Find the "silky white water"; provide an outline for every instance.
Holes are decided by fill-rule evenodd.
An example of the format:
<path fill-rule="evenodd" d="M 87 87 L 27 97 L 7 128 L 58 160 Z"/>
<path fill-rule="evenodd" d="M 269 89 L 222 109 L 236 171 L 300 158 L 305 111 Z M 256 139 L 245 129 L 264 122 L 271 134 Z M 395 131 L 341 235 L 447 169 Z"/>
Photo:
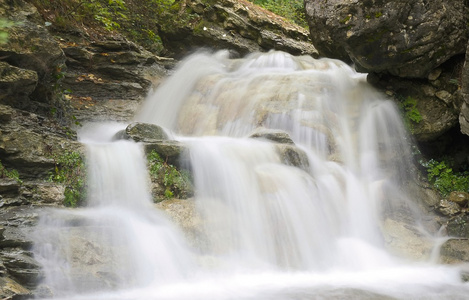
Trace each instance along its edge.
<path fill-rule="evenodd" d="M 80 132 L 80 140 L 87 145 L 89 173 L 88 208 L 72 210 L 55 210 L 42 217 L 37 233 L 35 256 L 44 266 L 43 286 L 47 297 L 70 299 L 415 299 L 464 299 L 469 292 L 469 286 L 461 281 L 461 266 L 441 266 L 432 254 L 437 229 L 421 211 L 418 200 L 405 187 L 412 181 L 409 139 L 393 103 L 367 85 L 365 77 L 340 61 L 291 56 L 282 52 L 255 54 L 243 59 L 229 59 L 224 51 L 214 54 L 197 53 L 184 61 L 171 77 L 146 100 L 135 117 L 136 121 L 157 124 L 172 132 L 178 140 L 188 146 L 196 193 L 194 199 L 200 222 L 196 237 L 189 238 L 152 205 L 143 151 L 138 144 L 127 141 L 112 141 L 115 134 L 127 124 L 90 124 Z M 282 145 L 262 137 L 287 133 L 293 141 Z"/>

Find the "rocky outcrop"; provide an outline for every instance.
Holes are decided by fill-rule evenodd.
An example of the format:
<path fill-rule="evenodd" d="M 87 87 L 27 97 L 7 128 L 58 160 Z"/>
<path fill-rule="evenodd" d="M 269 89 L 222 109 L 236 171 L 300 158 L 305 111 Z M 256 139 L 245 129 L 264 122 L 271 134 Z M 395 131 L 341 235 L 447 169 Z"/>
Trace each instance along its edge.
<path fill-rule="evenodd" d="M 372 73 L 367 76 L 369 82 L 383 91 L 389 96 L 394 98 L 399 106 L 401 107 L 404 114 L 412 110 L 420 116 L 420 119 L 408 120 L 409 129 L 415 138 L 419 141 L 430 141 L 436 139 L 449 130 L 459 124 L 458 120 L 463 100 L 461 93 L 459 75 L 461 71 L 462 65 L 460 57 L 456 57 L 445 63 L 431 72 L 426 79 L 415 80 L 393 76 L 388 74 L 378 73 Z"/>
<path fill-rule="evenodd" d="M 139 102 L 144 99 L 152 85 L 157 83 L 167 75 L 167 68 L 171 68 L 174 64 L 173 60 L 159 57 L 154 55 L 133 43 L 123 39 L 94 42 L 90 42 L 83 39 L 65 35 L 61 42 L 61 46 L 66 56 L 67 71 L 61 87 L 66 91 L 65 97 L 69 99 L 73 107 L 73 113 L 75 120 L 79 122 L 112 120 L 117 121 L 129 121 L 133 116 Z"/>
<path fill-rule="evenodd" d="M 164 21 L 160 26 L 159 33 L 166 48 L 177 56 L 181 56 L 201 48 L 207 48 L 216 50 L 223 49 L 230 49 L 242 55 L 257 51 L 267 51 L 272 49 L 285 51 L 297 55 L 303 54 L 317 56 L 317 52 L 310 42 L 307 31 L 286 21 L 282 18 L 245 0 L 225 0 L 219 1 L 197 0 L 182 0 L 175 3 L 171 9 L 163 14 Z"/>
<path fill-rule="evenodd" d="M 469 112 L 461 94 L 461 86 L 464 95 L 464 71 L 461 77 L 462 64 L 468 38 L 468 8 L 464 0 L 446 1 L 442 0 L 432 1 L 415 0 L 409 1 L 398 0 L 388 1 L 373 0 L 361 1 L 312 1 L 306 0 L 305 6 L 312 39 L 321 55 L 337 58 L 354 63 L 358 70 L 371 73 L 371 82 L 401 103 L 410 97 L 417 103 L 415 108 L 422 118 L 419 122 L 411 122 L 411 130 L 418 141 L 428 141 L 437 139 L 451 128 L 461 126 L 461 131 L 467 134 Z"/>
<path fill-rule="evenodd" d="M 467 30 L 468 12 L 463 0 L 448 1 L 440 0 L 429 1 L 419 0 L 408 1 L 404 0 L 383 1 L 379 0 L 355 1 L 312 1 L 305 1 L 306 12 L 312 39 L 314 44 L 322 55 L 351 61 L 360 69 L 367 72 L 384 72 L 401 77 L 412 77 L 425 78 L 435 68 L 455 55 L 464 53 L 467 41 Z"/>
<path fill-rule="evenodd" d="M 35 7 L 31 4 L 21 0 L 10 1 L 0 0 L 0 15 L 14 24 L 4 29 L 8 34 L 8 39 L 6 43 L 0 45 L 0 56 L 1 60 L 0 67 L 0 103 L 8 104 L 17 108 L 38 112 L 44 115 L 50 114 L 52 105 L 60 110 L 66 110 L 61 102 L 61 98 L 57 89 L 57 78 L 62 74 L 65 61 L 65 56 L 55 39 L 49 33 Z"/>
<path fill-rule="evenodd" d="M 469 45 L 468 43 L 463 69 L 461 75 L 461 93 L 464 101 L 462 105 L 459 117 L 459 121 L 461 130 L 461 132 L 469 136 Z"/>

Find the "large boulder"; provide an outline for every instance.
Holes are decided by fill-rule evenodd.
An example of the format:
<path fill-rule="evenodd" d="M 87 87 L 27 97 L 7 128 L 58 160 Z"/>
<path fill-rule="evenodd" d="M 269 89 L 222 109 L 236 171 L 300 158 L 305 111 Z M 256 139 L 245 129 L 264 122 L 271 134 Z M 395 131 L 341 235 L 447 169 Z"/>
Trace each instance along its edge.
<path fill-rule="evenodd" d="M 285 51 L 297 55 L 304 54 L 317 56 L 317 51 L 310 42 L 308 33 L 305 29 L 291 23 L 280 17 L 245 0 L 224 0 L 220 1 L 198 0 L 183 0 L 175 2 L 171 9 L 163 13 L 159 33 L 166 48 L 180 57 L 199 48 L 222 49 L 228 49 L 233 50 L 242 55 L 257 51 L 267 51 L 273 49 Z"/>
<path fill-rule="evenodd" d="M 430 1 L 420 0 L 367 0 L 363 1 L 355 0 L 344 1 L 334 0 L 325 1 L 305 0 L 306 14 L 313 42 L 321 55 L 353 62 L 360 69 L 367 72 L 385 72 L 402 77 L 413 77 L 421 78 L 425 77 L 435 68 L 455 55 L 464 53 L 467 41 L 468 31 L 467 23 L 469 14 L 463 0 L 434 0 Z"/>

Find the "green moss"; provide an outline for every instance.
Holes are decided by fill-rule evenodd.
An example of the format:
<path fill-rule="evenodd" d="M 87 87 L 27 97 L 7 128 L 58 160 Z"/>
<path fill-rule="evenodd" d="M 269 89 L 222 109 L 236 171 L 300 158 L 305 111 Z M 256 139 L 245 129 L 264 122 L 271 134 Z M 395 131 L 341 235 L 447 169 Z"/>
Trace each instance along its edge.
<path fill-rule="evenodd" d="M 351 19 L 351 15 L 349 15 L 343 19 L 339 21 L 339 23 L 344 24 L 345 24 Z"/>
<path fill-rule="evenodd" d="M 405 98 L 401 96 L 402 97 L 398 97 L 399 102 L 398 103 L 399 107 L 403 113 L 404 121 L 405 126 L 412 132 L 414 131 L 414 126 L 419 123 L 424 119 L 417 108 L 417 101 L 414 97 L 409 96 Z"/>
<path fill-rule="evenodd" d="M 376 12 L 375 14 L 375 18 L 378 18 L 382 16 L 383 15 L 382 12 Z"/>

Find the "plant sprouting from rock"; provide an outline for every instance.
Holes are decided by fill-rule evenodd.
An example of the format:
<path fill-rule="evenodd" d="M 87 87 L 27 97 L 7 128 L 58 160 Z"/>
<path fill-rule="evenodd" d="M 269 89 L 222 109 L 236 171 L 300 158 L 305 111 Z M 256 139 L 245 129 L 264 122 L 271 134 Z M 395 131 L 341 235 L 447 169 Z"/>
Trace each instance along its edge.
<path fill-rule="evenodd" d="M 73 151 L 68 151 L 58 156 L 54 156 L 55 164 L 55 168 L 53 173 L 51 173 L 49 179 L 54 182 L 60 183 L 65 186 L 64 197 L 65 195 L 64 204 L 65 206 L 76 207 L 84 204 L 86 197 L 86 170 L 84 161 L 80 153 Z"/>
<path fill-rule="evenodd" d="M 398 104 L 404 115 L 404 122 L 407 128 L 408 128 L 412 133 L 414 124 L 417 124 L 421 122 L 423 118 L 417 108 L 417 100 L 414 98 L 410 96 L 406 97 L 408 98 L 398 97 L 399 102 Z"/>
<path fill-rule="evenodd" d="M 0 178 L 7 178 L 15 180 L 18 184 L 22 184 L 22 180 L 20 178 L 18 171 L 14 169 L 10 169 L 10 170 L 3 166 L 3 165 L 0 160 Z"/>
<path fill-rule="evenodd" d="M 433 184 L 436 189 L 444 196 L 448 196 L 450 192 L 455 191 L 460 191 L 469 192 L 469 171 L 466 170 L 462 171 L 454 171 L 452 167 L 452 163 L 448 160 L 437 161 L 432 159 L 427 162 L 423 164 L 427 169 L 427 174 L 429 182 Z"/>
<path fill-rule="evenodd" d="M 148 156 L 149 169 L 151 180 L 160 185 L 163 189 L 163 194 L 164 198 L 171 198 L 175 197 L 180 198 L 186 198 L 192 195 L 192 186 L 190 173 L 186 170 L 179 170 L 174 166 L 161 158 L 158 152 L 152 151 Z"/>

